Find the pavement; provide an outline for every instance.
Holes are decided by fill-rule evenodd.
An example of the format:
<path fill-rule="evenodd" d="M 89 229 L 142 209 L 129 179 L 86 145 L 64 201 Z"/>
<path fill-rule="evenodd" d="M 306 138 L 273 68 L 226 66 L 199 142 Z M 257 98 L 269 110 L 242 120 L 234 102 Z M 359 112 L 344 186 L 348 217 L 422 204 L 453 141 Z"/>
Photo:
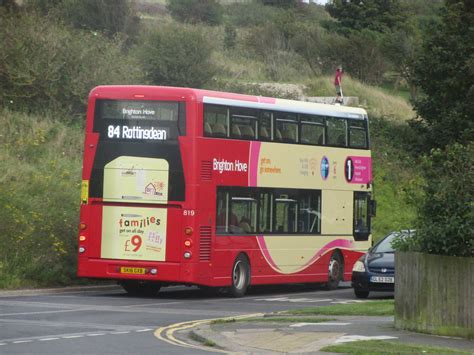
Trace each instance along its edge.
<path fill-rule="evenodd" d="M 207 347 L 209 352 L 251 354 L 299 353 L 326 354 L 319 350 L 326 346 L 360 340 L 383 340 L 422 345 L 441 347 L 459 350 L 474 354 L 474 341 L 458 338 L 437 336 L 398 330 L 393 327 L 393 317 L 369 316 L 323 316 L 332 319 L 318 323 L 311 323 L 299 322 L 285 323 L 268 321 L 270 315 L 264 315 L 265 321 L 248 321 L 200 323 L 193 327 L 178 331 L 174 334 L 176 338 L 192 347 L 203 349 L 203 343 L 215 344 Z"/>

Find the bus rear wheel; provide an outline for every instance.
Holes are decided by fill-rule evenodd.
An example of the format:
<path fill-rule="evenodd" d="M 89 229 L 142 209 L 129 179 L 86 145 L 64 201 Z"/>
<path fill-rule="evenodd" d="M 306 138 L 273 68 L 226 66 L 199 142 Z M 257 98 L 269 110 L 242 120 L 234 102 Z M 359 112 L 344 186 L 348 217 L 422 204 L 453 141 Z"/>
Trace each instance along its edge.
<path fill-rule="evenodd" d="M 156 296 L 161 288 L 160 284 L 155 282 L 145 281 L 127 280 L 119 282 L 119 283 L 129 295 L 134 296 Z"/>
<path fill-rule="evenodd" d="M 237 298 L 244 296 L 250 283 L 250 266 L 247 257 L 241 254 L 236 258 L 233 266 L 232 273 L 232 284 L 230 290 L 232 296 Z"/>
<path fill-rule="evenodd" d="M 341 254 L 338 252 L 334 252 L 331 257 L 329 264 L 328 271 L 328 281 L 326 285 L 326 290 L 332 290 L 337 289 L 339 283 L 342 279 L 343 275 L 343 268 L 344 270 Z"/>

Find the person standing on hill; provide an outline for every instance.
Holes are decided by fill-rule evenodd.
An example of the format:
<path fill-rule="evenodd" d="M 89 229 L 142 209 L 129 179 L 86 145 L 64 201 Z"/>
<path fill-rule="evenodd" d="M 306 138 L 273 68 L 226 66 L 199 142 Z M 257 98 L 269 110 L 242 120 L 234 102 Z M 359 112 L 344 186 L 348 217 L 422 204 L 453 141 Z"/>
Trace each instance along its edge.
<path fill-rule="evenodd" d="M 342 88 L 342 67 L 343 66 L 339 65 L 336 70 L 335 78 L 334 83 L 336 90 L 336 103 L 342 104 L 343 103 Z"/>

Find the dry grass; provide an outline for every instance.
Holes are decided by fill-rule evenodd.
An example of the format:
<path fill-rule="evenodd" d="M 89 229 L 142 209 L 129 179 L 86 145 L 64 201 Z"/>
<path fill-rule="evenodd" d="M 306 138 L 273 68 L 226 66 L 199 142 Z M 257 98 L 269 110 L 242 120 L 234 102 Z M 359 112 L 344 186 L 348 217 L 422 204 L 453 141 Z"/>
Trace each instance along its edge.
<path fill-rule="evenodd" d="M 358 96 L 360 105 L 366 109 L 370 116 L 381 117 L 387 118 L 394 121 L 404 122 L 415 116 L 412 106 L 403 98 L 387 94 L 381 89 L 377 87 L 362 83 L 360 81 L 353 79 L 346 75 L 343 80 L 343 92 L 345 96 Z M 324 76 L 311 79 L 309 86 L 309 95 L 316 96 L 335 96 L 335 89 L 333 83 L 333 78 L 328 76 Z"/>

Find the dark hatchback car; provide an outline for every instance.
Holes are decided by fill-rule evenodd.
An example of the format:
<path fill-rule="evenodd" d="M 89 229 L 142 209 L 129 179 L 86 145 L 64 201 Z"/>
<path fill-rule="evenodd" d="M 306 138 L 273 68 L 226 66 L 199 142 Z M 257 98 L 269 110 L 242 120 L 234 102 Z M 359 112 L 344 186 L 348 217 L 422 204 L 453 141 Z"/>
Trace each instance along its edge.
<path fill-rule="evenodd" d="M 394 291 L 395 272 L 394 249 L 391 244 L 395 239 L 405 237 L 409 235 L 411 231 L 402 231 L 400 232 L 391 232 L 377 243 L 364 255 L 354 264 L 352 275 L 352 285 L 356 297 L 361 298 L 367 298 L 370 292 L 375 291 L 390 292 Z"/>

